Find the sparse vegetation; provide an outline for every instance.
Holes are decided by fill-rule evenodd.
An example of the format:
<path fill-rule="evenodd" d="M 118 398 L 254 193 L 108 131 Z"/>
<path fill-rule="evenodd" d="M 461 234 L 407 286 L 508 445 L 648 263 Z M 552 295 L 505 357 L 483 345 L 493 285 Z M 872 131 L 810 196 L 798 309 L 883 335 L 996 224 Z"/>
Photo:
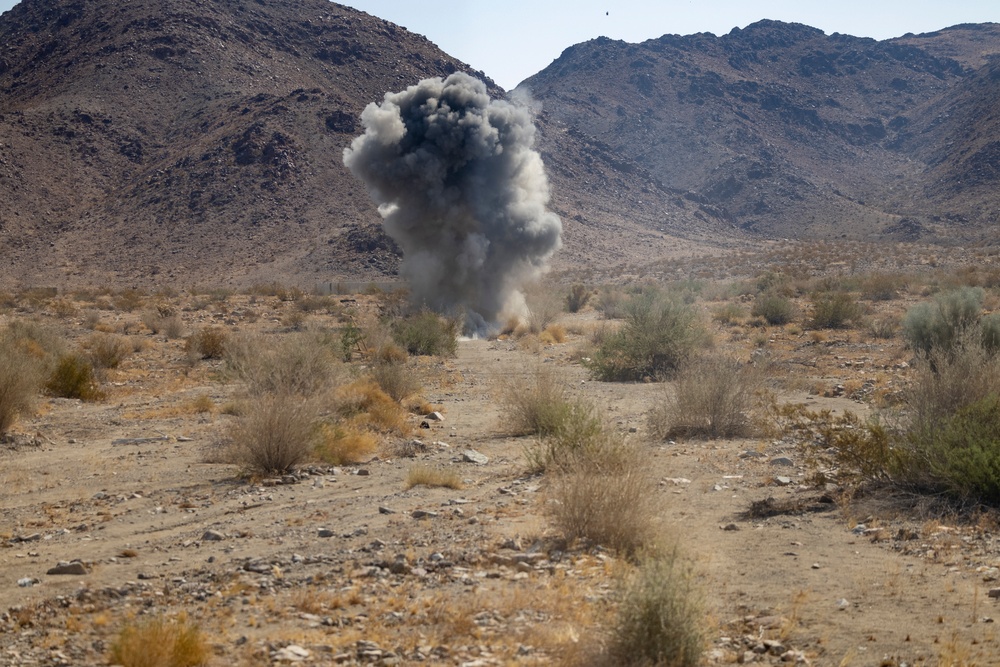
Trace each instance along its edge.
<path fill-rule="evenodd" d="M 909 310 L 903 320 L 902 327 L 904 338 L 913 349 L 926 354 L 935 349 L 951 350 L 964 332 L 979 323 L 985 294 L 983 288 L 963 287 L 958 289 L 939 294 L 933 302 L 920 303 Z M 994 319 L 989 319 L 987 326 L 989 332 L 994 331 Z"/>
<path fill-rule="evenodd" d="M 124 359 L 132 353 L 133 348 L 130 342 L 121 336 L 110 334 L 96 333 L 89 338 L 87 344 L 89 360 L 95 369 L 111 369 L 118 368 Z"/>
<path fill-rule="evenodd" d="M 863 314 L 863 310 L 860 305 L 850 293 L 839 291 L 831 292 L 825 292 L 814 296 L 812 300 L 812 316 L 810 322 L 811 326 L 818 328 L 843 328 L 848 322 L 858 323 Z"/>
<path fill-rule="evenodd" d="M 62 356 L 56 364 L 45 385 L 46 391 L 52 396 L 90 401 L 102 399 L 104 394 L 100 391 L 94 368 L 90 360 L 83 355 L 76 353 L 71 353 Z"/>
<path fill-rule="evenodd" d="M 583 309 L 587 304 L 592 293 L 590 289 L 581 284 L 574 284 L 569 289 L 566 298 L 566 310 L 570 313 L 576 313 Z"/>
<path fill-rule="evenodd" d="M 285 473 L 307 458 L 314 448 L 318 412 L 314 403 L 288 394 L 261 395 L 252 400 L 245 413 L 234 422 L 229 430 L 231 460 L 252 474 L 263 475 Z"/>
<path fill-rule="evenodd" d="M 416 486 L 443 487 L 457 490 L 462 488 L 461 478 L 455 470 L 447 469 L 425 465 L 414 465 L 408 469 L 406 480 L 406 488 L 410 489 Z"/>
<path fill-rule="evenodd" d="M 705 356 L 686 364 L 678 375 L 674 390 L 667 393 L 664 400 L 650 413 L 649 428 L 654 436 L 663 439 L 679 437 L 731 438 L 751 435 L 754 426 L 752 410 L 758 402 L 764 388 L 763 375 L 759 368 L 725 356 Z"/>
<path fill-rule="evenodd" d="M 378 440 L 374 434 L 368 431 L 355 429 L 348 425 L 338 425 L 323 423 L 319 428 L 317 441 L 314 452 L 320 460 L 335 465 L 343 465 L 361 463 L 371 458 L 378 448 Z"/>
<path fill-rule="evenodd" d="M 31 357 L 8 333 L 0 336 L 0 437 L 5 436 L 19 417 L 32 409 L 36 393 L 40 390 L 41 380 L 40 360 Z"/>
<path fill-rule="evenodd" d="M 225 360 L 224 369 L 229 376 L 244 381 L 250 394 L 260 395 L 268 393 L 313 396 L 331 389 L 337 385 L 342 377 L 340 363 L 336 360 L 335 342 L 322 334 L 295 333 L 285 335 L 273 341 L 264 336 L 241 335 L 229 338 L 225 343 Z"/>
<path fill-rule="evenodd" d="M 618 665 L 669 665 L 673 667 L 694 667 L 700 664 L 705 644 L 704 628 L 705 620 L 690 568 L 682 564 L 676 550 L 662 555 L 655 555 L 644 559 L 637 571 L 629 580 L 625 588 L 608 650 L 608 657 Z"/>
<path fill-rule="evenodd" d="M 391 327 L 393 339 L 411 355 L 453 356 L 457 349 L 457 336 L 459 332 L 459 324 L 457 320 L 444 318 L 428 310 L 422 310 L 416 313 L 392 322 Z"/>
<path fill-rule="evenodd" d="M 549 436 L 558 431 L 570 417 L 575 405 L 567 395 L 563 378 L 549 368 L 540 366 L 530 372 L 526 380 L 518 379 L 503 380 L 499 384 L 499 400 L 505 411 L 505 425 L 514 435 L 530 435 Z"/>
<path fill-rule="evenodd" d="M 126 624 L 111 645 L 109 655 L 111 663 L 125 667 L 199 667 L 206 664 L 209 658 L 209 648 L 197 626 L 183 621 L 169 621 L 158 616 L 145 620 Z"/>
<path fill-rule="evenodd" d="M 229 336 L 225 329 L 213 326 L 201 329 L 186 339 L 185 350 L 201 359 L 220 359 L 224 357 L 227 343 Z"/>
<path fill-rule="evenodd" d="M 770 289 L 763 292 L 756 297 L 751 309 L 751 315 L 755 317 L 761 317 L 770 325 L 782 325 L 792 321 L 795 314 L 795 308 L 792 301 L 775 290 Z"/>
<path fill-rule="evenodd" d="M 621 328 L 606 335 L 594 352 L 588 367 L 596 378 L 605 381 L 631 381 L 647 379 L 654 380 L 670 376 L 701 346 L 709 341 L 709 337 L 692 308 L 656 290 L 648 290 L 625 303 L 625 322 Z"/>

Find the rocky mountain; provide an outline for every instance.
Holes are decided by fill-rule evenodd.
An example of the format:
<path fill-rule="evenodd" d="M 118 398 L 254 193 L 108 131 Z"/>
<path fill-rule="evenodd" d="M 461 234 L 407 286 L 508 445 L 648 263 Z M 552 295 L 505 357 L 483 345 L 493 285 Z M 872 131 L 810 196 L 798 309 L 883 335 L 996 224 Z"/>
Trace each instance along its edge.
<path fill-rule="evenodd" d="M 998 202 L 993 192 L 1000 166 L 996 107 L 1000 24 L 962 25 L 933 33 L 880 41 L 822 32 L 804 25 L 762 21 L 724 35 L 668 35 L 636 45 L 601 38 L 569 48 L 547 68 L 522 84 L 556 121 L 607 144 L 610 149 L 635 161 L 668 187 L 697 192 L 730 223 L 765 236 L 800 238 L 847 237 L 875 239 L 977 239 L 990 234 Z"/>
<path fill-rule="evenodd" d="M 142 285 L 242 284 L 275 280 L 309 287 L 318 282 L 392 277 L 398 265 L 398 249 L 381 231 L 378 215 L 363 187 L 342 166 L 342 151 L 361 130 L 359 115 L 365 105 L 426 78 L 469 69 L 422 37 L 373 16 L 321 0 L 25 0 L 0 17 L 0 251 L 4 258 L 0 285 Z M 702 212 L 703 205 L 676 197 L 623 158 L 578 133 L 554 128 L 544 139 L 553 172 L 555 199 L 569 228 L 562 257 L 566 264 L 629 259 L 629 240 L 647 234 L 646 253 L 677 244 L 675 238 L 660 232 L 663 210 L 675 212 L 670 225 L 684 235 L 714 239 L 725 225 Z M 578 168 L 606 186 L 604 193 L 575 192 Z M 505 94 L 483 72 L 471 72 L 486 80 L 494 97 Z"/>
<path fill-rule="evenodd" d="M 275 280 L 305 287 L 327 282 L 392 278 L 398 269 L 399 251 L 383 233 L 374 204 L 342 164 L 342 151 L 361 130 L 359 114 L 367 104 L 426 78 L 469 69 L 423 37 L 381 19 L 322 0 L 24 0 L 0 19 L 0 288 L 35 285 L 78 286 L 241 285 Z M 966 25 L 882 42 L 823 32 L 801 25 L 764 21 L 726 35 L 668 35 L 636 45 L 601 38 L 569 48 L 552 65 L 522 84 L 534 97 L 538 142 L 550 179 L 553 208 L 564 220 L 563 249 L 556 255 L 555 268 L 606 277 L 694 252 L 716 251 L 770 237 L 956 241 L 980 240 L 991 233 L 1000 156 L 997 114 L 1000 25 Z M 494 97 L 506 94 L 481 72 L 471 72 L 486 81 Z"/>

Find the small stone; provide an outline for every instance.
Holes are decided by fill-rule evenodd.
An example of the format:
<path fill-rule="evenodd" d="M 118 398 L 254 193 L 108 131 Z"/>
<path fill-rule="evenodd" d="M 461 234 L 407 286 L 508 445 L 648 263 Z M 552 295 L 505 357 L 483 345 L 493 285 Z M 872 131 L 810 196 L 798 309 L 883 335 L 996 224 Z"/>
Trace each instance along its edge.
<path fill-rule="evenodd" d="M 300 662 L 304 661 L 310 657 L 311 653 L 306 649 L 297 645 L 292 644 L 274 652 L 273 657 L 275 661 L 296 662 Z"/>
<path fill-rule="evenodd" d="M 836 602 L 838 610 L 843 611 L 850 607 L 850 603 L 846 598 L 842 598 Z"/>
<path fill-rule="evenodd" d="M 988 597 L 993 598 L 1000 598 L 1000 588 L 991 588 L 988 592 Z"/>
<path fill-rule="evenodd" d="M 445 420 L 443 416 L 439 411 L 435 411 L 426 415 L 425 418 L 428 420 L 441 422 Z"/>
<path fill-rule="evenodd" d="M 770 460 L 770 464 L 774 466 L 785 466 L 789 467 L 794 466 L 794 462 L 790 458 L 786 457 L 776 457 Z"/>
<path fill-rule="evenodd" d="M 223 533 L 213 530 L 206 530 L 200 539 L 203 541 L 222 541 L 225 539 L 225 535 Z"/>
<path fill-rule="evenodd" d="M 38 580 L 31 577 L 25 577 L 27 578 L 22 578 L 17 581 L 18 586 L 26 588 L 32 586 L 37 583 L 39 583 Z"/>
<path fill-rule="evenodd" d="M 739 531 L 740 529 L 738 525 L 734 523 L 730 523 L 723 527 L 724 532 L 725 531 Z"/>
<path fill-rule="evenodd" d="M 417 519 L 434 518 L 438 517 L 438 513 L 433 511 L 423 510 L 417 509 L 419 510 L 414 510 L 411 514 L 412 518 Z"/>
<path fill-rule="evenodd" d="M 392 509 L 385 506 L 379 506 L 377 511 L 381 514 L 385 514 L 387 515 L 396 513 L 394 509 L 393 511 Z"/>
<path fill-rule="evenodd" d="M 327 528 L 320 528 L 317 532 L 318 537 L 323 538 L 331 538 L 335 536 L 335 532 Z"/>
<path fill-rule="evenodd" d="M 356 470 L 356 475 L 361 476 L 368 476 L 370 475 L 370 471 L 368 469 L 364 468 L 360 468 Z"/>
<path fill-rule="evenodd" d="M 62 562 L 47 571 L 46 574 L 51 575 L 84 575 L 88 574 L 86 567 L 79 561 L 74 561 L 72 562 Z"/>
<path fill-rule="evenodd" d="M 813 563 L 810 568 L 816 570 L 821 569 L 821 567 L 819 563 Z"/>
<path fill-rule="evenodd" d="M 775 483 L 780 486 L 787 486 L 792 483 L 792 479 L 786 476 L 776 476 L 774 479 Z"/>
<path fill-rule="evenodd" d="M 481 465 L 486 465 L 489 461 L 488 457 L 472 449 L 467 449 L 462 452 L 462 457 L 463 461 Z"/>
<path fill-rule="evenodd" d="M 102 491 L 103 492 L 98 492 L 94 494 L 93 493 L 92 499 L 97 500 L 102 500 L 107 498 L 108 494 Z"/>

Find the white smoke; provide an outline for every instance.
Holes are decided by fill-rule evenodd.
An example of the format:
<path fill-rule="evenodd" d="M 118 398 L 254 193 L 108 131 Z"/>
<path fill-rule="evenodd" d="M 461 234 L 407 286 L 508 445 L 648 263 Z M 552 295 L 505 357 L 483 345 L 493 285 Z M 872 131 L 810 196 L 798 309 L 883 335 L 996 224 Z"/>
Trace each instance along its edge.
<path fill-rule="evenodd" d="M 344 151 L 344 164 L 366 185 L 381 214 L 385 230 L 403 250 L 402 271 L 417 302 L 449 315 L 464 310 L 467 332 L 485 334 L 503 315 L 520 313 L 525 304 L 519 288 L 543 273 L 552 254 L 560 247 L 561 221 L 546 208 L 550 196 L 541 157 L 533 148 L 535 129 L 528 109 L 489 97 L 484 82 L 460 72 L 443 79 L 431 77 L 398 93 L 387 93 L 382 104 L 369 104 L 360 116 L 366 131 Z"/>

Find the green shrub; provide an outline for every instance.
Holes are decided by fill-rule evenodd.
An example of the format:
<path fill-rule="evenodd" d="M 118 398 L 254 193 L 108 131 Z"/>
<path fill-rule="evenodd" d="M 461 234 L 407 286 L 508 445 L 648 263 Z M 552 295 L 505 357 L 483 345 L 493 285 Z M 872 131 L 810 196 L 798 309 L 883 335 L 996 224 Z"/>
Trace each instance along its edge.
<path fill-rule="evenodd" d="M 875 273 L 862 280 L 861 287 L 861 298 L 872 301 L 888 301 L 896 299 L 903 284 L 903 280 L 899 275 L 880 273 Z"/>
<path fill-rule="evenodd" d="M 605 465 L 621 453 L 622 441 L 603 424 L 592 405 L 582 401 L 574 401 L 565 405 L 563 410 L 558 413 L 558 425 L 544 434 L 524 451 L 529 472 L 538 473 L 553 470 L 566 471 L 578 466 L 581 461 L 603 461 Z"/>
<path fill-rule="evenodd" d="M 751 309 L 751 316 L 756 317 L 762 317 L 770 325 L 783 325 L 793 320 L 795 313 L 795 307 L 791 300 L 774 290 L 769 290 L 757 295 Z"/>
<path fill-rule="evenodd" d="M 996 506 L 1000 505 L 1000 397 L 993 394 L 981 400 L 960 409 L 950 417 L 910 435 L 910 443 L 918 460 L 927 463 L 923 472 L 931 486 L 964 501 L 978 502 Z"/>
<path fill-rule="evenodd" d="M 916 351 L 926 353 L 935 348 L 950 350 L 965 330 L 979 321 L 985 292 L 980 288 L 964 287 L 959 289 L 939 294 L 932 303 L 926 302 L 916 305 L 908 311 L 902 323 L 903 335 L 910 346 Z"/>
<path fill-rule="evenodd" d="M 617 665 L 668 665 L 672 667 L 695 667 L 699 665 L 705 642 L 703 632 L 706 622 L 694 585 L 691 571 L 681 563 L 677 554 L 673 553 L 645 559 L 624 592 L 608 650 L 609 656 Z"/>
<path fill-rule="evenodd" d="M 379 362 L 372 365 L 370 373 L 372 378 L 385 393 L 397 402 L 401 402 L 420 391 L 421 387 L 414 374 L 414 369 L 407 367 L 404 363 L 394 362 Z"/>
<path fill-rule="evenodd" d="M 951 349 L 934 349 L 918 358 L 913 381 L 904 393 L 903 398 L 913 429 L 920 430 L 948 418 L 964 408 L 982 400 L 993 394 L 1000 394 L 1000 359 L 982 345 L 978 331 L 974 328 L 961 333 Z"/>
<path fill-rule="evenodd" d="M 585 307 L 591 296 L 591 290 L 584 285 L 580 284 L 573 284 L 570 288 L 567 294 L 566 301 L 566 308 L 569 313 L 577 313 Z"/>
<path fill-rule="evenodd" d="M 856 323 L 863 314 L 863 310 L 851 294 L 844 292 L 834 292 L 832 293 L 822 293 L 814 297 L 812 301 L 813 307 L 812 311 L 811 326 L 818 328 L 842 328 L 849 322 Z"/>
<path fill-rule="evenodd" d="M 674 373 L 696 348 L 709 341 L 708 335 L 691 307 L 668 297 L 657 291 L 647 291 L 630 299 L 625 305 L 625 322 L 621 328 L 606 335 L 596 349 L 587 365 L 596 378 L 605 381 L 631 381 L 647 379 L 660 379 Z"/>
<path fill-rule="evenodd" d="M 729 302 L 722 305 L 713 310 L 712 315 L 713 320 L 725 325 L 736 325 L 744 318 L 746 314 L 743 308 L 738 304 Z"/>
<path fill-rule="evenodd" d="M 94 368 L 90 360 L 79 354 L 72 353 L 61 356 L 46 383 L 45 388 L 49 394 L 56 397 L 86 400 L 98 400 L 103 398 L 103 393 L 99 390 Z"/>
<path fill-rule="evenodd" d="M 650 431 L 654 436 L 664 439 L 675 437 L 731 438 L 750 435 L 753 431 L 752 410 L 758 402 L 763 388 L 763 374 L 758 368 L 724 356 L 702 357 L 684 366 L 678 375 L 675 390 L 667 395 L 662 403 L 653 409 L 649 418 Z"/>
<path fill-rule="evenodd" d="M 459 322 L 454 319 L 446 319 L 428 310 L 422 310 L 417 313 L 393 322 L 390 327 L 392 332 L 393 339 L 411 355 L 453 356 L 457 350 L 457 336 L 459 332 Z"/>

